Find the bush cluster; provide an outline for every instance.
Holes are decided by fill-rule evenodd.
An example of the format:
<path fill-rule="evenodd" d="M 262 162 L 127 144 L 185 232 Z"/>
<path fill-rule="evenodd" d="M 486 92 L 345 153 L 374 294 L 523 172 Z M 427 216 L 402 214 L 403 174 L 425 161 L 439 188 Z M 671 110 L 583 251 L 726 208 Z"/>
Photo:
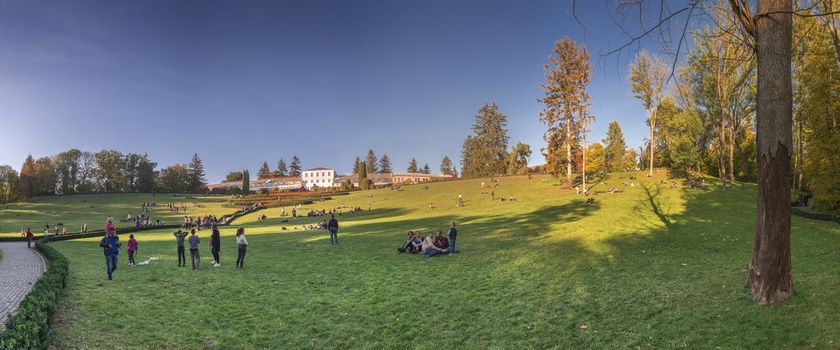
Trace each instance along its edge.
<path fill-rule="evenodd" d="M 5 329 L 0 334 L 0 349 L 22 349 L 45 348 L 50 334 L 51 319 L 56 309 L 59 297 L 63 291 L 68 270 L 68 260 L 54 248 L 40 242 L 36 242 L 36 247 L 48 261 L 48 269 L 33 287 L 30 292 L 21 303 L 13 315 L 9 317 L 5 325 Z"/>

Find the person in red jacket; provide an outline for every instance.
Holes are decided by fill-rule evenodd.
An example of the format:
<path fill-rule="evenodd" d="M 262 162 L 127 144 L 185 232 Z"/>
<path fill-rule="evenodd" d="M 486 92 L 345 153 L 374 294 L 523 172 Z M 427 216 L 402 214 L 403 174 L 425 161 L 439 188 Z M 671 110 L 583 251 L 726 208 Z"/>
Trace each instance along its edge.
<path fill-rule="evenodd" d="M 26 231 L 25 236 L 26 234 L 28 248 L 32 248 L 31 244 L 32 244 L 34 236 L 34 235 L 31 231 L 31 229 L 27 228 Z"/>

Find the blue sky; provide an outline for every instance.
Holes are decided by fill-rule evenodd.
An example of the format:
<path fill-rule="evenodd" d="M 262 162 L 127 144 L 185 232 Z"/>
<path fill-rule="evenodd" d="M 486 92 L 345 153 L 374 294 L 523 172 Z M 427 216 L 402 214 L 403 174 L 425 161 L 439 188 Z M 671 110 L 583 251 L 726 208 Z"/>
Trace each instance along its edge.
<path fill-rule="evenodd" d="M 436 170 L 444 154 L 458 162 L 460 147 L 481 104 L 495 101 L 508 117 L 510 142 L 525 141 L 535 150 L 531 164 L 541 164 L 544 126 L 538 121 L 543 70 L 554 41 L 566 36 L 588 45 L 595 70 L 589 90 L 596 119 L 590 139 L 601 139 L 610 120 L 620 121 L 629 145 L 638 148 L 647 132 L 642 104 L 632 97 L 626 78 L 629 53 L 602 61 L 598 54 L 627 42 L 620 30 L 609 20 L 603 1 L 580 2 L 578 11 L 586 30 L 572 19 L 569 1 L 381 1 L 77 1 L 69 2 L 5 1 L 0 4 L 0 81 L 0 163 L 19 168 L 28 152 L 41 157 L 72 148 L 95 151 L 106 148 L 147 154 L 161 166 L 188 161 L 194 152 L 203 157 L 209 181 L 218 181 L 229 171 L 250 168 L 253 174 L 265 159 L 273 168 L 279 159 L 299 155 L 305 167 L 326 166 L 348 173 L 354 156 L 364 156 L 369 148 L 390 156 L 396 170 L 404 170 L 411 156 Z"/>

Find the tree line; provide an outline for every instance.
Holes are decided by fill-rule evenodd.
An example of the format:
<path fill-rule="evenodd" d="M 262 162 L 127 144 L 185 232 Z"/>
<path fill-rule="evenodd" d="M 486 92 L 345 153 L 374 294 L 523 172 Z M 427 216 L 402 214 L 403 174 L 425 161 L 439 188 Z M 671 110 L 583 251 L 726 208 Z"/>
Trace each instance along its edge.
<path fill-rule="evenodd" d="M 124 154 L 116 150 L 103 150 L 96 152 L 81 151 L 77 149 L 71 149 L 52 156 L 46 156 L 35 159 L 30 153 L 18 171 L 8 165 L 0 165 L 0 202 L 7 202 L 38 195 L 61 195 L 91 193 L 156 192 L 202 192 L 206 190 L 206 182 L 203 162 L 195 153 L 188 164 L 174 164 L 157 171 L 157 163 L 151 160 L 147 154 L 128 153 Z"/>

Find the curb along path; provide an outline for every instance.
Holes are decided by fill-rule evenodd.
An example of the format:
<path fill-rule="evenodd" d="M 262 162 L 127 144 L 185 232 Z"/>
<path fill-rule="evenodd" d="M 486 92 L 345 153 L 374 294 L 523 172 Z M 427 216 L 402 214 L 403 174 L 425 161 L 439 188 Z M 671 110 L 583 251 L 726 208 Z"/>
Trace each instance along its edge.
<path fill-rule="evenodd" d="M 4 328 L 7 317 L 14 312 L 46 269 L 46 265 L 42 256 L 34 249 L 27 248 L 26 242 L 0 242 L 0 249 L 4 255 L 0 259 L 0 331 Z"/>

